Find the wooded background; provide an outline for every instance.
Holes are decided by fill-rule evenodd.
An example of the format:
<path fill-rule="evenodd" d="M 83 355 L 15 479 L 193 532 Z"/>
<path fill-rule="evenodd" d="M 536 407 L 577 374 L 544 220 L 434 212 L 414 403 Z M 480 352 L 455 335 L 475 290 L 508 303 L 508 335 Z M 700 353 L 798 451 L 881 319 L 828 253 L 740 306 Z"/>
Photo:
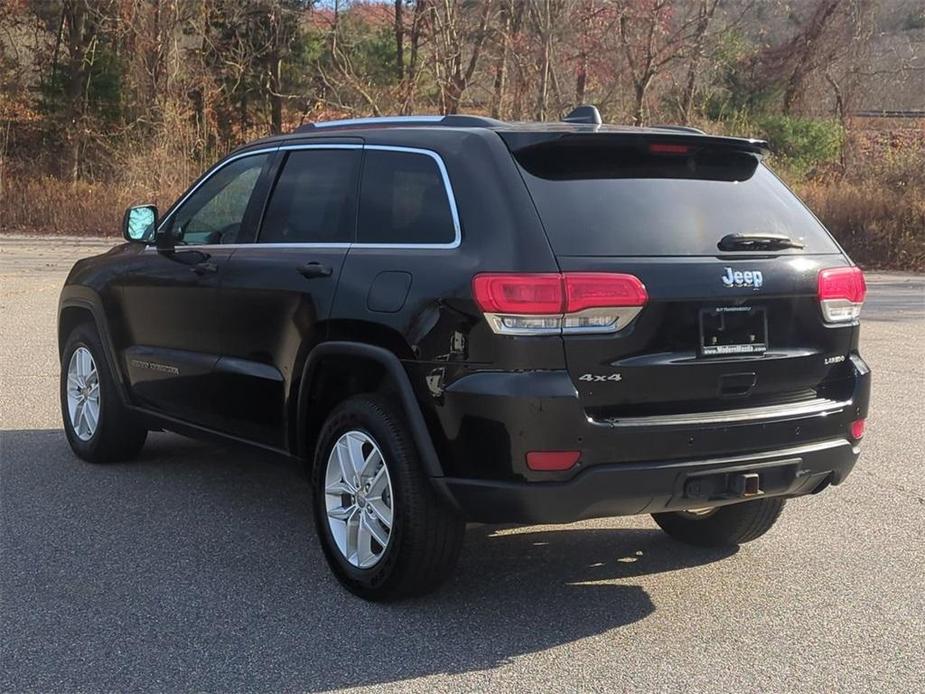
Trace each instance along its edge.
<path fill-rule="evenodd" d="M 269 0 L 0 0 L 0 229 L 53 233 L 115 234 L 125 205 L 152 200 L 165 208 L 203 169 L 234 147 L 257 136 L 287 131 L 305 121 L 368 115 L 469 112 L 513 120 L 556 120 L 578 103 L 596 103 L 607 122 L 634 124 L 687 123 L 712 132 L 767 137 L 774 147 L 773 165 L 801 194 L 857 260 L 869 266 L 925 269 L 925 3 L 917 0 L 401 0 L 390 2 Z"/>

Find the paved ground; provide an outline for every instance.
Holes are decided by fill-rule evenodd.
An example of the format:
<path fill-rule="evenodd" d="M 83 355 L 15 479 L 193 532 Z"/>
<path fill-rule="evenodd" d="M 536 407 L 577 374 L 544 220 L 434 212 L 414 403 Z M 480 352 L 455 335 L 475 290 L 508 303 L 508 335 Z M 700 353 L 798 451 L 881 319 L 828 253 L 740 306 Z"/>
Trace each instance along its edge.
<path fill-rule="evenodd" d="M 193 442 L 170 434 L 153 435 L 139 463 L 99 467 L 81 463 L 70 453 L 59 425 L 54 327 L 58 291 L 72 259 L 97 251 L 99 242 L 0 238 L 2 396 L 0 583 L 0 691 L 294 691 L 377 686 L 405 691 L 528 690 L 925 691 L 925 315 L 925 278 L 873 274 L 863 330 L 863 352 L 876 372 L 873 408 L 860 466 L 846 484 L 817 497 L 792 502 L 772 534 L 735 552 L 697 552 L 669 540 L 645 517 L 513 530 L 471 527 L 457 577 L 435 596 L 387 607 L 367 604 L 349 596 L 330 578 L 311 530 L 307 486 L 287 464 L 246 451 Z"/>

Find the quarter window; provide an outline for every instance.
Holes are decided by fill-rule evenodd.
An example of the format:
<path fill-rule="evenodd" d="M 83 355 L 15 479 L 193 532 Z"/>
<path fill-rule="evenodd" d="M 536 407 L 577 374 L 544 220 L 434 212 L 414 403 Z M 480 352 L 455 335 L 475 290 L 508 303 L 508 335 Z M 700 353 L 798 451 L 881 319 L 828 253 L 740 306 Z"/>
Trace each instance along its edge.
<path fill-rule="evenodd" d="M 456 232 L 447 192 L 441 172 L 433 158 L 424 154 L 368 149 L 365 155 L 358 220 L 357 241 L 361 243 L 394 244 L 446 244 L 455 241 Z"/>
<path fill-rule="evenodd" d="M 271 196 L 258 241 L 262 243 L 330 243 L 351 242 L 353 234 L 354 204 L 357 172 L 360 160 L 360 150 L 328 149 L 309 149 L 290 152 Z"/>
<path fill-rule="evenodd" d="M 169 223 L 169 231 L 176 235 L 178 242 L 185 244 L 221 244 L 233 243 L 237 240 L 251 196 L 261 172 L 268 158 L 266 154 L 241 157 L 229 163 L 210 176 L 174 213 Z"/>

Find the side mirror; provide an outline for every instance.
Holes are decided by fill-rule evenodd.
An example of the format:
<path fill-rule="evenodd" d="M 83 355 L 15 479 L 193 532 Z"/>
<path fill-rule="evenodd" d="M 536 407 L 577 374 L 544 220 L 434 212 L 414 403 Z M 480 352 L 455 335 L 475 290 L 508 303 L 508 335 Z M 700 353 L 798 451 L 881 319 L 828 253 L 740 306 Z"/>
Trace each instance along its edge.
<path fill-rule="evenodd" d="M 127 208 L 123 218 L 123 237 L 129 242 L 147 242 L 153 239 L 157 223 L 157 207 L 152 205 L 143 205 Z"/>

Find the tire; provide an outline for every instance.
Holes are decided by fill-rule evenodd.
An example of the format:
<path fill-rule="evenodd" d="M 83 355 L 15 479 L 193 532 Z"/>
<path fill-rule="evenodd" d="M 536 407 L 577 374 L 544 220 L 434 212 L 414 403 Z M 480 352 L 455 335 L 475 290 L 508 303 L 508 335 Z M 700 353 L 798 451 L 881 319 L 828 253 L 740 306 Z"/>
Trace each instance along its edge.
<path fill-rule="evenodd" d="M 461 547 L 465 525 L 461 517 L 437 496 L 425 475 L 400 406 L 383 396 L 371 394 L 352 397 L 335 407 L 323 426 L 317 443 L 312 473 L 312 482 L 316 530 L 328 563 L 338 580 L 352 593 L 369 601 L 383 601 L 423 595 L 437 588 L 454 570 Z M 360 488 L 355 495 L 343 487 L 357 466 L 342 461 L 354 450 L 359 451 Z M 384 545 L 375 540 L 387 537 Z M 378 459 L 372 447 L 378 448 Z"/>
<path fill-rule="evenodd" d="M 112 377 L 112 372 L 97 332 L 92 323 L 86 322 L 77 325 L 67 338 L 62 355 L 60 382 L 60 401 L 65 434 L 74 453 L 83 460 L 94 463 L 104 463 L 128 460 L 137 456 L 146 440 L 147 430 L 124 405 Z M 86 352 L 92 361 L 83 363 L 92 365 L 91 376 L 83 381 L 90 399 L 84 403 L 87 413 L 83 419 L 77 418 L 76 429 L 72 412 L 73 401 L 69 403 L 69 379 L 72 394 L 81 399 L 76 393 L 81 390 L 75 387 L 77 383 L 69 375 L 72 359 L 79 358 L 86 359 Z M 96 395 L 96 425 L 89 429 L 90 404 L 94 391 Z"/>
<path fill-rule="evenodd" d="M 706 514 L 698 515 L 691 512 L 669 512 L 652 514 L 653 519 L 664 531 L 677 540 L 693 545 L 708 547 L 724 547 L 735 546 L 754 540 L 768 532 L 775 523 L 784 508 L 785 500 L 779 497 L 771 497 L 719 507 Z"/>

